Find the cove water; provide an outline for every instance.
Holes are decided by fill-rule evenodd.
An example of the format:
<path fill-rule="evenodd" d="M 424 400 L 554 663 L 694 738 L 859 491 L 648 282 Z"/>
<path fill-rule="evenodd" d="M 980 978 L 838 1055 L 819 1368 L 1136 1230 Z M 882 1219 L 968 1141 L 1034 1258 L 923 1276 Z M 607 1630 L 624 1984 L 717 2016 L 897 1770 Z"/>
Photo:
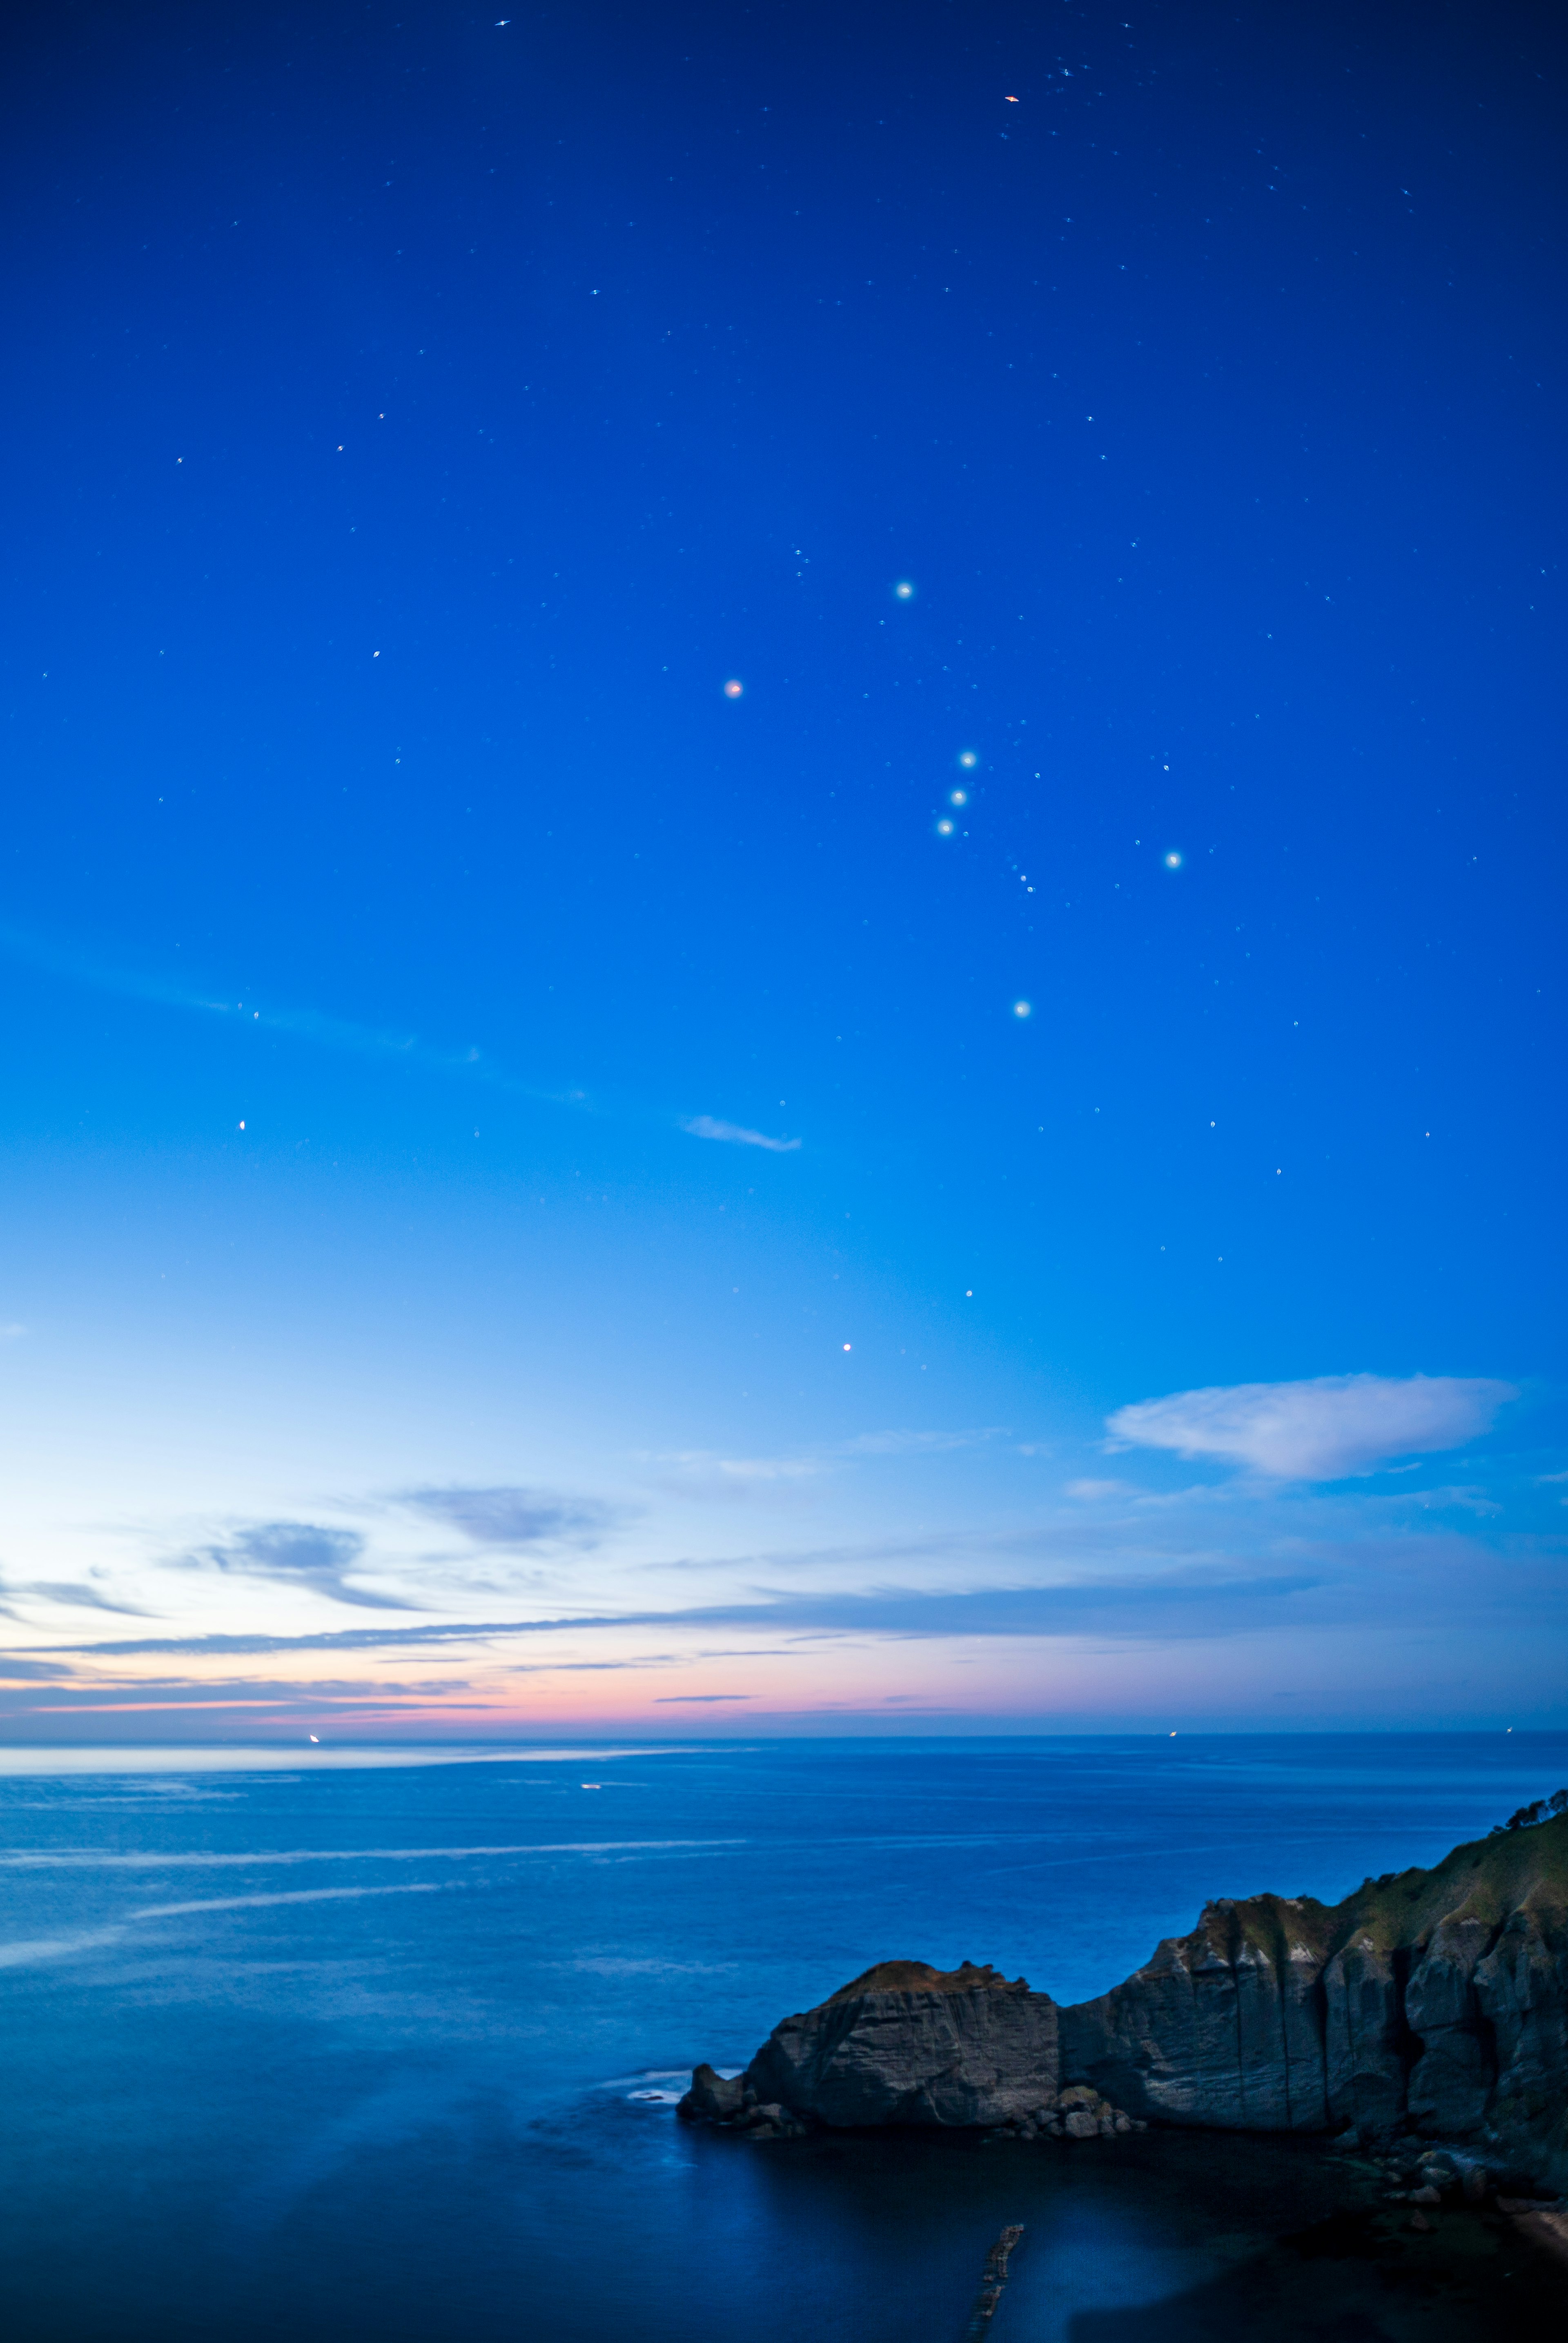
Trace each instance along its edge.
<path fill-rule="evenodd" d="M 796 1742 L 568 1752 L 171 1753 L 152 1761 L 0 1752 L 0 1970 L 5 2076 L 0 2135 L 0 2318 L 12 2343 L 181 2343 L 181 2338 L 628 2338 L 958 2343 L 989 2245 L 1006 2220 L 1029 2225 L 992 2331 L 998 2343 L 1309 2332 L 1273 2242 L 1330 2209 L 1322 2156 L 1296 2143 L 1158 2137 L 1042 2152 L 952 2140 L 836 2138 L 759 2146 L 679 2125 L 673 2105 L 695 2060 L 739 2066 L 781 2016 L 814 2004 L 879 1957 L 990 1961 L 1069 2002 L 1116 1983 L 1213 1896 L 1271 1889 L 1336 1899 L 1368 1875 L 1429 1862 L 1568 1777 L 1568 1735 Z M 1376 2338 L 1406 2331 L 1388 2269 L 1351 2274 L 1313 2331 Z M 1484 2335 L 1485 2317 L 1428 2289 L 1422 2334 Z"/>

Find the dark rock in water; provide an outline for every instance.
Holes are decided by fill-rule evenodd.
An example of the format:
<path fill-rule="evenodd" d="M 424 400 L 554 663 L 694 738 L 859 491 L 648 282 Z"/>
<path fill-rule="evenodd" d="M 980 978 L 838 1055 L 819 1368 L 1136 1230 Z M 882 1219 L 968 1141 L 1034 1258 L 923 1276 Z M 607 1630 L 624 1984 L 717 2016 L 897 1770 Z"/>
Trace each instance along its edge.
<path fill-rule="evenodd" d="M 754 2058 L 745 2078 L 750 2087 L 838 2128 L 879 2126 L 983 2126 L 1028 2116 L 1044 2095 L 1054 2097 L 1058 2080 L 1057 2007 L 1049 1996 L 970 1962 L 945 1974 L 917 1961 L 889 1961 L 868 1971 L 814 2010 L 783 2020 Z"/>
<path fill-rule="evenodd" d="M 777 2102 L 760 2103 L 744 2077 L 724 2078 L 711 2066 L 704 2064 L 694 2069 L 691 2087 L 678 2105 L 677 2115 L 688 2122 L 709 2122 L 742 2132 L 749 2140 L 799 2137 L 810 2127 L 790 2109 Z"/>
<path fill-rule="evenodd" d="M 1055 2138 L 1112 2137 L 1151 2122 L 1210 2128 L 1334 2133 L 1361 2145 L 1412 2132 L 1455 2145 L 1459 2153 L 1402 2167 L 1425 2188 L 1483 2197 L 1491 2175 L 1517 2171 L 1568 2186 L 1568 1816 L 1456 1848 L 1439 1866 L 1368 1884 L 1336 1906 L 1266 1895 L 1208 1906 L 1191 1936 L 1164 1942 L 1146 1966 L 1098 2000 L 1060 2010 L 1048 1996 L 970 1962 L 946 1973 L 915 1961 L 881 1962 L 814 2009 L 784 2020 L 736 2085 L 699 2067 L 681 2113 L 725 2123 L 759 2101 L 786 2124 L 1030 2127 Z"/>
<path fill-rule="evenodd" d="M 739 2115 L 745 2099 L 743 2077 L 724 2078 L 709 2064 L 701 2064 L 693 2072 L 691 2087 L 678 2104 L 677 2113 L 689 2120 L 722 2121 Z"/>

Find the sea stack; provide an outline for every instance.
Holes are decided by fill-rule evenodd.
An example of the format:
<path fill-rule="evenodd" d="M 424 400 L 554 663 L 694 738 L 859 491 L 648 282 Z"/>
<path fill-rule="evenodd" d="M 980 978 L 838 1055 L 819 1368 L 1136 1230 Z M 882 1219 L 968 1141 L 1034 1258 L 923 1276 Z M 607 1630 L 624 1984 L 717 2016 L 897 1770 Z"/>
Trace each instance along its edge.
<path fill-rule="evenodd" d="M 753 2059 L 743 2081 L 760 2100 L 776 2102 L 839 2128 L 887 2125 L 975 2127 L 1006 2122 L 1029 2113 L 1059 2088 L 1058 2007 L 1049 1996 L 1032 1991 L 1024 1978 L 1010 1981 L 995 1969 L 969 1963 L 945 1973 L 916 1960 L 891 1960 L 877 1964 L 811 2011 L 784 2019 Z"/>

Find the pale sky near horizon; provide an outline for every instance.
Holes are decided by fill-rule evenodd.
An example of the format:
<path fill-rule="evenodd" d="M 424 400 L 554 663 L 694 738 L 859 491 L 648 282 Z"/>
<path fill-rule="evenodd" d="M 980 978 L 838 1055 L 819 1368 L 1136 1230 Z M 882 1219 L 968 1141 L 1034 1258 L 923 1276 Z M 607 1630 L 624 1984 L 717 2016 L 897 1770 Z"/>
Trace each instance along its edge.
<path fill-rule="evenodd" d="M 491 22 L 444 8 L 60 13 L 19 41 L 6 106 L 5 242 L 21 363 L 4 391 L 13 465 L 5 663 L 9 851 L 0 886 L 5 1209 L 0 1252 L 0 1736 L 21 1742 L 454 1733 L 1539 1726 L 1566 1723 L 1563 1230 L 1561 25 L 1544 11 L 1470 12 L 1446 45 L 1415 11 L 994 9 L 870 14 L 595 5 Z"/>

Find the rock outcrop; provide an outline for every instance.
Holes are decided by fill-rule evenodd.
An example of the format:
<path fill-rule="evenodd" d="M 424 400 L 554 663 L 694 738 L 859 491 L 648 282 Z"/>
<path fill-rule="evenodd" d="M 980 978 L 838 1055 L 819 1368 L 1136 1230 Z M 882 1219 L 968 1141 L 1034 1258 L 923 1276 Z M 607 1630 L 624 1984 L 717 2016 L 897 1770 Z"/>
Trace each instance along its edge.
<path fill-rule="evenodd" d="M 1337 1906 L 1271 1895 L 1210 1905 L 1191 1935 L 1162 1943 L 1149 1964 L 1101 1998 L 1060 2010 L 1049 1996 L 970 1963 L 946 1973 L 915 1961 L 881 1962 L 814 2009 L 784 2020 L 733 2084 L 700 2068 L 681 2110 L 690 2118 L 777 2125 L 1010 2127 L 1028 2135 L 1087 2136 L 1089 2124 L 1065 2125 L 1074 2086 L 1111 2116 L 1094 2135 L 1136 2121 L 1225 2129 L 1356 2132 L 1370 2142 L 1403 2133 L 1469 2145 L 1494 2167 L 1568 2187 L 1568 1815 L 1457 1848 L 1438 1866 L 1369 1882 Z"/>
<path fill-rule="evenodd" d="M 1032 1992 L 1023 1977 L 1010 1982 L 994 1969 L 964 1963 L 957 1971 L 940 1972 L 919 1961 L 881 1962 L 839 1990 L 816 2010 L 783 2020 L 751 2062 L 743 2081 L 759 2099 L 806 2111 L 831 2127 L 996 2125 L 1028 2114 L 1058 2091 L 1058 2006 L 1047 1995 Z"/>

